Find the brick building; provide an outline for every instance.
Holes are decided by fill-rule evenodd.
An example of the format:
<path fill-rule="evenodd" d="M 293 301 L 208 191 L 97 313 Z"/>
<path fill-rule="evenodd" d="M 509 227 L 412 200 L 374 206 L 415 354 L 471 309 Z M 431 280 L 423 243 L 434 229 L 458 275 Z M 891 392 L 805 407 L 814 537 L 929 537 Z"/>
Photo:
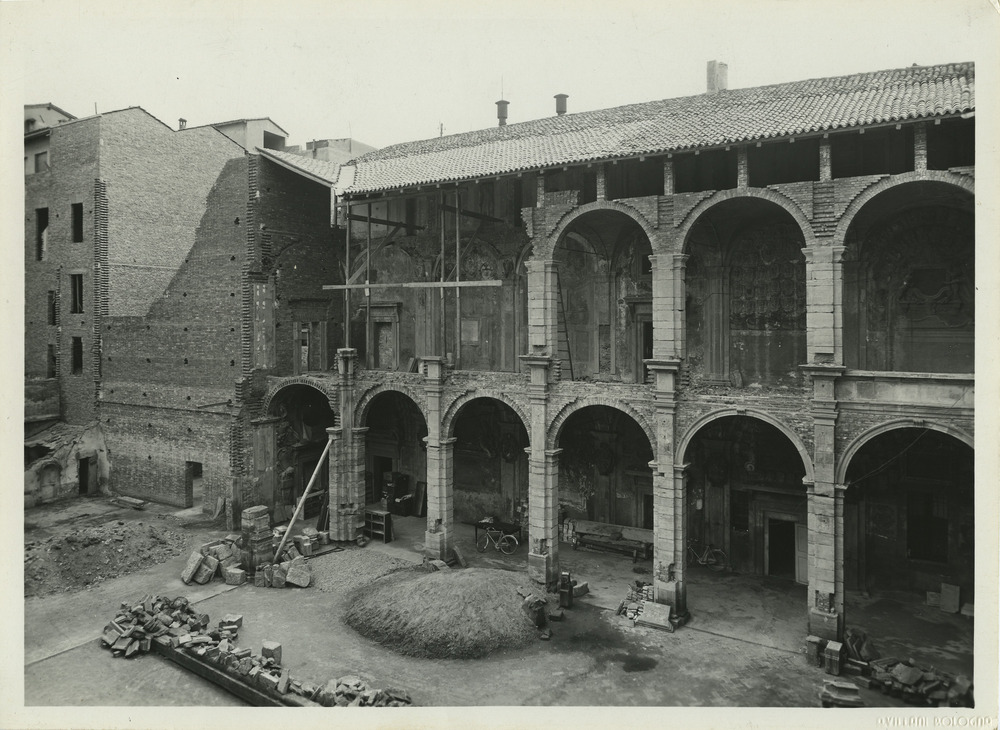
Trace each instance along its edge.
<path fill-rule="evenodd" d="M 972 63 L 908 68 L 736 90 L 726 89 L 724 65 L 711 63 L 707 94 L 569 115 L 561 94 L 553 117 L 507 125 L 508 102 L 500 101 L 496 128 L 392 146 L 363 155 L 340 170 L 333 237 L 317 226 L 267 234 L 254 282 L 252 377 L 242 499 L 276 505 L 301 488 L 328 444 L 331 532 L 341 540 L 355 537 L 365 504 L 426 490 L 426 551 L 442 558 L 453 544 L 453 525 L 490 515 L 529 526 L 528 569 L 541 582 L 558 576 L 561 522 L 583 520 L 651 531 L 656 600 L 697 611 L 698 595 L 688 595 L 686 544 L 694 539 L 724 547 L 735 569 L 807 583 L 809 629 L 830 636 L 842 628 L 845 592 L 879 585 L 934 590 L 946 579 L 973 599 L 974 73 Z M 309 192 L 322 214 L 328 213 L 323 180 Z M 261 178 L 280 171 L 262 152 Z"/>

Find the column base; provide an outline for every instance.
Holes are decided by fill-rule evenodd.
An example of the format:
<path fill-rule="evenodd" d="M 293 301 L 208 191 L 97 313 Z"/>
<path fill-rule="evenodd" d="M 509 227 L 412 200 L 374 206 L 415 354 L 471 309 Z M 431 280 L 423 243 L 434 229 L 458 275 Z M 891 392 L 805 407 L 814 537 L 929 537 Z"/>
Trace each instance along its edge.
<path fill-rule="evenodd" d="M 680 616 L 687 616 L 686 595 L 686 586 L 684 582 L 680 581 L 666 581 L 654 580 L 654 595 L 657 603 L 665 604 L 671 606 L 675 615 Z"/>
<path fill-rule="evenodd" d="M 425 530 L 424 552 L 425 556 L 430 559 L 446 560 L 450 557 L 449 553 L 451 548 L 450 531 L 446 528 L 439 528 L 435 531 Z"/>
<path fill-rule="evenodd" d="M 529 552 L 528 557 L 528 572 L 530 579 L 548 586 L 558 581 L 559 577 L 559 569 L 558 558 L 550 553 L 542 554 Z"/>
<path fill-rule="evenodd" d="M 812 607 L 809 612 L 808 619 L 808 633 L 821 639 L 836 641 L 841 641 L 843 634 L 843 614 L 839 613 L 831 613 Z"/>

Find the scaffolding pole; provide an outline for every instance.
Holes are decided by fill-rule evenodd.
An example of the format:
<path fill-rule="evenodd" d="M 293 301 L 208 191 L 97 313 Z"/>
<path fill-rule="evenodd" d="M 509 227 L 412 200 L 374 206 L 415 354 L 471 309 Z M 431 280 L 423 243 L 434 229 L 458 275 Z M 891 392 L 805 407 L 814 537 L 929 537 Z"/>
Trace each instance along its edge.
<path fill-rule="evenodd" d="M 455 250 L 456 254 L 455 273 L 455 282 L 460 285 L 455 288 L 455 356 L 454 369 L 460 369 L 461 355 L 461 274 L 460 268 L 461 264 L 460 236 L 461 222 L 460 216 L 461 207 L 460 194 L 457 188 L 455 194 Z"/>
<path fill-rule="evenodd" d="M 374 359 L 371 344 L 371 288 L 365 289 L 366 305 L 366 337 L 365 342 L 366 364 L 369 369 L 374 369 Z M 368 202 L 367 207 L 366 257 L 365 270 L 365 283 L 370 284 L 371 245 L 372 231 L 372 204 Z"/>

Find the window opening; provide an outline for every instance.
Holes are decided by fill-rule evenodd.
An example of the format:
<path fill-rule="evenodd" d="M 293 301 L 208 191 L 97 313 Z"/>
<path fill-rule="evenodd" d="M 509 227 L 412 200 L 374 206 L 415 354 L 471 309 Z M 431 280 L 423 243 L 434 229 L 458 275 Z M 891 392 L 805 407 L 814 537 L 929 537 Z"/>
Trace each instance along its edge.
<path fill-rule="evenodd" d="M 47 347 L 47 378 L 57 378 L 57 362 L 55 345 L 49 344 Z"/>
<path fill-rule="evenodd" d="M 56 294 L 55 290 L 49 290 L 47 293 L 47 320 L 49 325 L 57 325 L 58 323 L 57 317 Z"/>
<path fill-rule="evenodd" d="M 34 169 L 36 173 L 48 171 L 49 170 L 48 155 L 48 150 L 34 154 Z"/>
<path fill-rule="evenodd" d="M 83 313 L 83 274 L 71 274 L 71 307 L 70 312 L 76 314 Z"/>
<path fill-rule="evenodd" d="M 81 337 L 72 337 L 72 373 L 75 375 L 82 374 L 83 370 L 83 343 Z"/>
<path fill-rule="evenodd" d="M 36 260 L 40 261 L 44 260 L 47 252 L 48 227 L 49 221 L 48 208 L 40 208 L 35 210 L 36 224 L 35 228 L 36 232 L 35 238 L 36 244 Z"/>
<path fill-rule="evenodd" d="M 72 221 L 72 242 L 83 242 L 83 203 L 75 203 L 71 205 Z"/>

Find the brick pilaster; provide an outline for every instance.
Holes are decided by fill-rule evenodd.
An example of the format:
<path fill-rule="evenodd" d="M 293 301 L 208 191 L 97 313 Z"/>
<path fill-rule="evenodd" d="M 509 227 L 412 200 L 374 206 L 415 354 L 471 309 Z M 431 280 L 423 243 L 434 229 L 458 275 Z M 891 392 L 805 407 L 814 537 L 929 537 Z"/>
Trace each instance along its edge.
<path fill-rule="evenodd" d="M 424 359 L 426 370 L 424 387 L 426 398 L 428 436 L 426 437 L 427 451 L 427 524 L 425 534 L 425 555 L 430 558 L 448 560 L 453 538 L 454 506 L 454 439 L 447 439 L 441 428 L 443 413 L 442 402 L 445 374 L 444 359 L 440 357 L 429 357 Z"/>

